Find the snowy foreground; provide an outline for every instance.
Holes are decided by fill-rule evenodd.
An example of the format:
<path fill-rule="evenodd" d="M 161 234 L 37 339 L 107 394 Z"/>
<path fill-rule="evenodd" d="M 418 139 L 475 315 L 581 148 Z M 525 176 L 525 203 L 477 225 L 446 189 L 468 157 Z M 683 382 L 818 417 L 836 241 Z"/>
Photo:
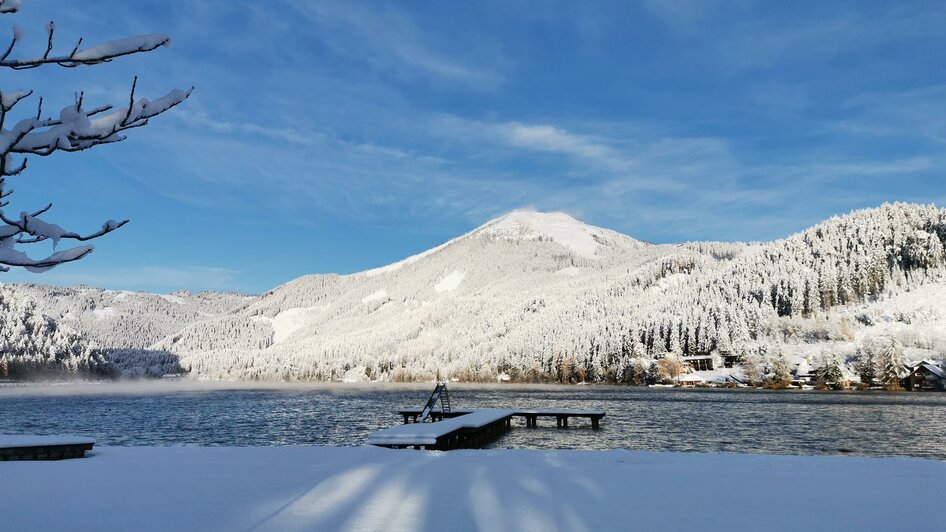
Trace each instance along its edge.
<path fill-rule="evenodd" d="M 505 450 L 434 452 L 374 448 L 286 447 L 244 448 L 177 447 L 97 447 L 89 458 L 56 462 L 0 463 L 0 512 L 8 530 L 515 530 L 792 530 L 925 529 L 938 517 L 920 509 L 939 499 L 946 482 L 946 463 L 906 458 L 813 457 L 669 453 Z"/>

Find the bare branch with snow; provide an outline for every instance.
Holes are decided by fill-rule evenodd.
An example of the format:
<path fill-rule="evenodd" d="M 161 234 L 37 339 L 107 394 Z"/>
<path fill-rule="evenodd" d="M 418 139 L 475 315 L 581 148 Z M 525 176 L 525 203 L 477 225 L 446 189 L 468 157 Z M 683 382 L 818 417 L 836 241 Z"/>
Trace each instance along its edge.
<path fill-rule="evenodd" d="M 0 66 L 15 69 L 29 69 L 48 64 L 55 64 L 66 67 L 74 67 L 82 65 L 93 65 L 108 62 L 116 58 L 137 53 L 148 52 L 170 44 L 170 37 L 159 33 L 129 37 L 108 41 L 86 48 L 82 48 L 84 38 L 80 38 L 67 54 L 52 55 L 55 41 L 56 24 L 51 21 L 46 25 L 45 30 L 47 34 L 47 46 L 42 55 L 17 59 L 9 59 L 12 53 L 21 39 L 21 32 L 15 26 L 11 39 L 4 52 L 0 57 Z M 0 13 L 10 13 L 16 11 L 2 11 L 4 4 L 0 3 Z"/>
<path fill-rule="evenodd" d="M 176 89 L 157 99 L 136 98 L 138 76 L 133 80 L 126 106 L 119 107 L 109 104 L 90 108 L 85 105 L 84 94 L 79 92 L 74 103 L 61 109 L 56 117 L 43 117 L 43 98 L 39 97 L 35 113 L 11 122 L 11 114 L 18 105 L 33 95 L 31 90 L 0 91 L 0 271 L 6 271 L 13 267 L 22 267 L 30 271 L 45 271 L 59 264 L 79 260 L 93 251 L 93 245 L 82 245 L 63 250 L 55 249 L 61 240 L 88 241 L 105 235 L 125 225 L 128 221 L 106 221 L 98 231 L 86 234 L 66 230 L 39 218 L 52 208 L 52 204 L 33 212 L 21 212 L 19 216 L 9 216 L 2 210 L 8 206 L 13 189 L 6 189 L 6 178 L 22 174 L 27 167 L 27 155 L 48 156 L 58 152 L 78 152 L 98 145 L 119 142 L 126 138 L 125 131 L 147 125 L 150 119 L 176 106 L 189 97 L 193 88 L 186 90 Z M 169 44 L 170 40 L 165 34 L 155 34 L 119 39 L 84 48 L 82 38 L 65 54 L 53 54 L 56 25 L 51 21 L 46 27 L 47 45 L 42 55 L 17 59 L 10 59 L 21 39 L 21 31 L 15 27 L 10 41 L 0 54 L 0 66 L 18 70 L 53 64 L 68 67 L 105 63 L 119 57 L 150 51 Z M 53 244 L 53 253 L 42 259 L 32 259 L 16 247 L 49 241 Z M 21 4 L 19 0 L 0 0 L 0 14 L 17 12 Z"/>

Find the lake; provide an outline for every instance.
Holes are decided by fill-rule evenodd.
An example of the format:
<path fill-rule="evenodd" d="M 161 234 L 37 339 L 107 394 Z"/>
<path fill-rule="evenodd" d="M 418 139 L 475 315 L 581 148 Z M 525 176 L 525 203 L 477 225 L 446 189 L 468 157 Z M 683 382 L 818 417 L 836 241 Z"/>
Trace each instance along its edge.
<path fill-rule="evenodd" d="M 570 428 L 556 429 L 554 419 L 540 420 L 538 429 L 524 428 L 524 420 L 514 420 L 514 429 L 491 445 L 496 448 L 571 449 L 603 449 L 624 448 L 633 450 L 789 454 L 852 454 L 882 456 L 899 455 L 946 460 L 946 394 L 675 389 L 584 386 L 450 386 L 453 408 L 496 407 L 598 409 L 607 411 L 600 431 L 591 430 L 587 420 L 574 419 Z M 105 445 L 175 445 L 186 444 L 240 446 L 305 445 L 362 446 L 370 432 L 401 423 L 398 407 L 423 406 L 432 386 L 282 386 L 238 388 L 242 385 L 182 383 L 167 385 L 0 385 L 0 434 L 83 434 Z"/>

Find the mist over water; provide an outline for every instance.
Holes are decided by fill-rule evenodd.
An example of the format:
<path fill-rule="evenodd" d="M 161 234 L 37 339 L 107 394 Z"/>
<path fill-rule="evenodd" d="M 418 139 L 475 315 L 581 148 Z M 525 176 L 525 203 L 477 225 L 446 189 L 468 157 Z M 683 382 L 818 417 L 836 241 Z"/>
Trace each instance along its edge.
<path fill-rule="evenodd" d="M 493 386 L 450 386 L 452 405 L 458 409 L 493 407 L 595 409 L 608 411 L 600 431 L 591 430 L 588 420 L 573 419 L 568 429 L 556 429 L 554 419 L 540 420 L 537 429 L 525 428 L 523 420 L 514 419 L 514 429 L 491 445 L 496 448 L 630 449 L 634 450 L 792 454 L 820 454 L 901 455 L 946 460 L 946 394 L 777 392 L 742 390 L 692 390 L 619 387 Z M 372 431 L 402 423 L 397 408 L 422 406 L 429 393 L 431 385 L 256 385 L 184 382 L 68 385 L 0 385 L 0 434 L 78 434 L 92 436 L 102 445 L 220 445 L 235 446 L 316 445 L 361 446 Z"/>

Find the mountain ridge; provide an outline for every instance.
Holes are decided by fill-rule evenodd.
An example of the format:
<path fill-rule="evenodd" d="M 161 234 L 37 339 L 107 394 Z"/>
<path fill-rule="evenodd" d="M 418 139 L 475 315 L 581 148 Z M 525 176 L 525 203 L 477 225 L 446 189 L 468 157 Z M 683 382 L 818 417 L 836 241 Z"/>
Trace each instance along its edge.
<path fill-rule="evenodd" d="M 165 353 L 167 362 L 198 377 L 275 380 L 421 380 L 447 376 L 464 380 L 493 380 L 504 374 L 518 380 L 640 382 L 663 356 L 756 359 L 765 365 L 782 356 L 793 362 L 822 355 L 817 350 L 828 347 L 847 360 L 882 331 L 876 326 L 841 324 L 845 311 L 943 282 L 946 212 L 934 206 L 887 204 L 832 218 L 781 240 L 754 244 L 720 243 L 649 244 L 610 230 L 585 224 L 566 214 L 516 211 L 493 219 L 471 231 L 427 251 L 383 267 L 347 275 L 307 275 L 285 283 L 254 299 L 245 299 L 206 319 L 182 325 L 179 330 L 137 349 L 144 353 Z M 937 337 L 924 343 L 891 326 L 907 354 L 938 356 L 946 341 Z M 123 368 L 136 368 L 134 346 L 112 357 Z M 146 355 L 150 373 L 161 373 L 161 363 Z"/>

